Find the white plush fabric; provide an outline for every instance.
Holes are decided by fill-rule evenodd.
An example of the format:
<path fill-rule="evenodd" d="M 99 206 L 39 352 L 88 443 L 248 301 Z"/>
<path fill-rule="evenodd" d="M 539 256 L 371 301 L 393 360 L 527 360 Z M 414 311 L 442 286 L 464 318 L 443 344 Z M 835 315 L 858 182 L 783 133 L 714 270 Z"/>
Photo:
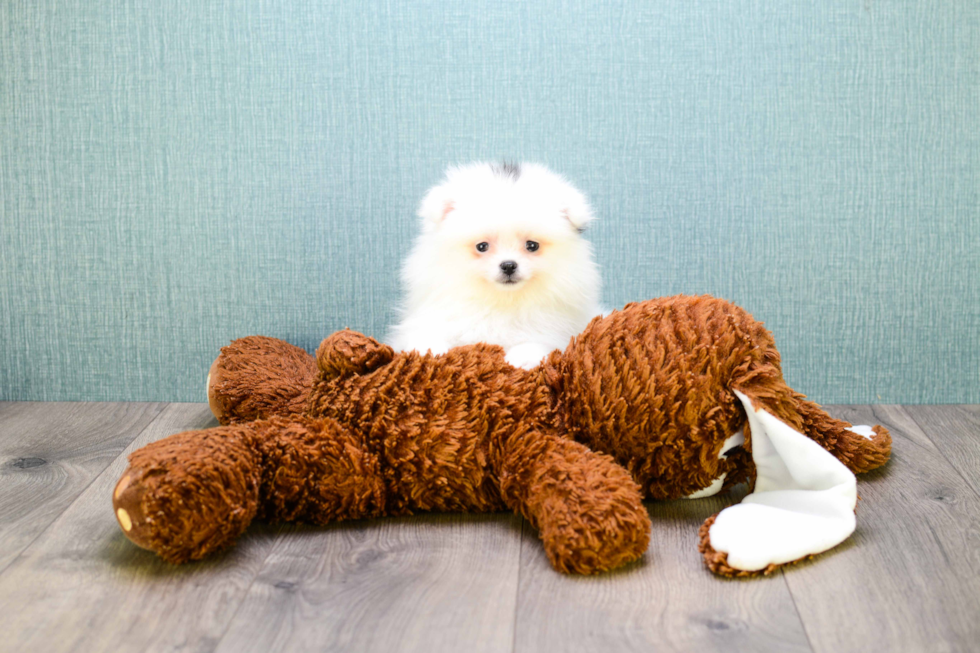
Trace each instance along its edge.
<path fill-rule="evenodd" d="M 698 499 L 713 496 L 719 492 L 722 489 L 727 473 L 723 473 L 706 487 L 683 498 L 686 499 Z"/>
<path fill-rule="evenodd" d="M 747 396 L 735 391 L 747 411 L 751 432 L 752 455 L 757 469 L 756 489 L 739 504 L 721 511 L 709 532 L 711 547 L 727 554 L 727 562 L 732 568 L 749 571 L 761 570 L 770 564 L 786 563 L 832 548 L 850 536 L 855 527 L 856 478 L 844 465 L 819 445 L 764 410 L 755 410 Z"/>
<path fill-rule="evenodd" d="M 873 438 L 874 434 L 873 427 L 869 425 L 854 425 L 846 430 L 862 436 L 869 440 Z"/>

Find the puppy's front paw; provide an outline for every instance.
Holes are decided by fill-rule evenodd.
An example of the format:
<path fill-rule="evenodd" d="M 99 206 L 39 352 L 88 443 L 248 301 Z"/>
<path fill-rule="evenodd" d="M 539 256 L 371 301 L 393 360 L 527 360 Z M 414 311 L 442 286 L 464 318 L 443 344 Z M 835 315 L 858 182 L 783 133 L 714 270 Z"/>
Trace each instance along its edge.
<path fill-rule="evenodd" d="M 506 361 L 513 366 L 525 369 L 531 369 L 539 365 L 543 358 L 549 354 L 551 350 L 547 346 L 536 343 L 523 343 L 513 347 L 507 351 L 506 357 Z"/>

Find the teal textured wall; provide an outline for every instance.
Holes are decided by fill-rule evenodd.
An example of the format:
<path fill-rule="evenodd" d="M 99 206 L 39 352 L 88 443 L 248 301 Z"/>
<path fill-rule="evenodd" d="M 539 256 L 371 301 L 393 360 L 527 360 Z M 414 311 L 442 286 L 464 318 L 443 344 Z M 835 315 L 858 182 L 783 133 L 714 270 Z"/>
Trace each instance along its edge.
<path fill-rule="evenodd" d="M 821 402 L 980 402 L 980 8 L 974 0 L 629 2 L 541 1 L 404 2 L 285 0 L 3 0 L 0 11 L 0 399 L 203 400 L 204 374 L 220 346 L 241 335 L 276 335 L 312 350 L 323 336 L 345 325 L 381 337 L 398 296 L 397 271 L 415 228 L 414 207 L 447 163 L 499 157 L 540 161 L 565 174 L 590 195 L 600 220 L 591 233 L 604 273 L 607 305 L 672 293 L 711 293 L 740 302 L 775 333 L 790 384 Z"/>

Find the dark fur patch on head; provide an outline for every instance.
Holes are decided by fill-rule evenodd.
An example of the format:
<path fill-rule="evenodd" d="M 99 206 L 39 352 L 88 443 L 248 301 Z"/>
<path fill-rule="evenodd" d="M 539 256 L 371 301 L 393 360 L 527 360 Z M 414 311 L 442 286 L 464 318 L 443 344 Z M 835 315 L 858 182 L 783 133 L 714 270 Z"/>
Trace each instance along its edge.
<path fill-rule="evenodd" d="M 519 163 L 513 163 L 504 161 L 498 164 L 491 164 L 491 168 L 495 175 L 502 177 L 508 177 L 515 182 L 521 177 L 521 167 Z"/>

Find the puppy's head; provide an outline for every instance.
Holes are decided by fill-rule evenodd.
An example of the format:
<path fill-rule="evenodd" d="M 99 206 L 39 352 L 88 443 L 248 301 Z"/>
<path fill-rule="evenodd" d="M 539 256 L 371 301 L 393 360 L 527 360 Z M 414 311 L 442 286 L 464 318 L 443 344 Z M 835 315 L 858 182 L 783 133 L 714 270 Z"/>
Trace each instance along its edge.
<path fill-rule="evenodd" d="M 485 292 L 522 293 L 536 287 L 540 293 L 555 289 L 553 282 L 591 279 L 597 275 L 589 244 L 580 235 L 593 216 L 586 197 L 561 177 L 537 164 L 491 164 L 480 163 L 449 169 L 443 182 L 429 191 L 419 209 L 423 231 L 421 240 L 434 244 L 432 265 L 442 267 L 441 273 L 466 276 L 448 281 L 466 282 Z"/>

